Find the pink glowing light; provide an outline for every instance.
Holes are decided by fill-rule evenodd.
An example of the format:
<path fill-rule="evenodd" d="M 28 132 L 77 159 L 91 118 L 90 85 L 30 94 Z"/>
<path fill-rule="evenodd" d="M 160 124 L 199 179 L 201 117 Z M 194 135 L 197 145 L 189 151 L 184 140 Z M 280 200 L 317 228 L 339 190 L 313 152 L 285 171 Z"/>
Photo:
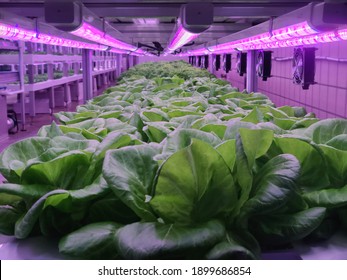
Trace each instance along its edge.
<path fill-rule="evenodd" d="M 341 29 L 337 31 L 339 38 L 341 38 L 343 40 L 347 40 L 347 29 Z"/>
<path fill-rule="evenodd" d="M 191 33 L 184 29 L 182 25 L 180 25 L 175 34 L 173 39 L 170 44 L 169 43 L 168 49 L 170 52 L 174 52 L 174 51 L 182 46 L 198 37 L 201 34 Z"/>
<path fill-rule="evenodd" d="M 129 51 L 121 50 L 113 48 L 112 48 L 108 50 L 110 52 L 120 54 L 129 54 Z"/>
<path fill-rule="evenodd" d="M 70 32 L 74 35 L 105 45 L 119 49 L 133 51 L 135 51 L 137 48 L 134 46 L 124 42 L 116 39 L 100 30 L 89 24 L 84 22 L 79 28 L 74 31 Z"/>
<path fill-rule="evenodd" d="M 317 31 L 310 26 L 307 22 L 303 22 L 301 23 L 295 24 L 290 26 L 274 30 L 273 29 L 271 39 L 272 41 L 279 40 L 283 40 L 290 39 L 296 37 L 300 37 L 318 33 L 318 31 Z"/>
<path fill-rule="evenodd" d="M 192 50 L 188 50 L 186 54 L 189 55 L 205 55 L 210 53 L 210 51 L 205 48 L 201 48 L 201 49 Z"/>
<path fill-rule="evenodd" d="M 347 40 L 347 29 L 341 29 L 337 31 L 324 32 L 320 33 L 297 38 L 293 38 L 285 40 L 281 40 L 274 42 L 263 44 L 258 44 L 254 47 L 249 45 L 248 46 L 244 46 L 243 50 L 256 49 L 267 49 L 271 48 L 290 47 L 319 44 L 320 43 L 328 43 L 335 42 L 343 40 Z"/>
<path fill-rule="evenodd" d="M 286 27 L 274 30 L 270 33 L 268 32 L 253 36 L 247 38 L 225 43 L 216 45 L 208 48 L 211 52 L 220 53 L 233 51 L 234 49 L 241 50 L 246 50 L 259 49 L 259 46 L 263 46 L 270 43 L 280 41 L 284 41 L 290 39 L 294 39 L 293 43 L 297 44 L 294 38 L 298 38 L 309 35 L 315 34 L 318 32 L 309 26 L 308 22 L 301 22 L 303 23 L 296 24 Z M 271 46 L 279 46 L 276 44 L 271 44 Z"/>
<path fill-rule="evenodd" d="M 0 36 L 6 38 L 10 38 L 13 40 L 27 40 L 29 41 L 35 38 L 37 34 L 35 32 L 19 28 L 14 27 L 4 24 L 0 24 Z"/>
<path fill-rule="evenodd" d="M 347 40 L 347 28 L 338 30 L 318 33 L 305 23 L 294 25 L 286 28 L 282 28 L 282 31 L 276 30 L 273 32 L 274 36 L 267 38 L 266 33 L 244 39 L 221 44 L 215 46 L 209 47 L 209 51 L 215 54 L 219 54 L 228 52 L 232 52 L 236 50 L 246 51 L 247 50 L 266 49 L 301 46 L 306 45 L 312 45 L 320 43 L 326 43 L 335 42 L 343 40 Z M 203 48 L 195 50 L 188 51 L 183 55 L 197 55 L 208 54 L 207 49 Z M 283 35 L 285 34 L 284 30 L 287 30 L 287 35 Z"/>
<path fill-rule="evenodd" d="M 105 50 L 109 47 L 103 45 L 93 44 L 63 38 L 40 33 L 36 33 L 36 32 L 17 27 L 14 27 L 0 22 L 0 37 L 10 40 L 17 40 L 28 41 L 36 43 L 42 43 L 52 45 L 58 45 L 66 47 L 83 48 L 87 49 L 100 50 Z"/>
<path fill-rule="evenodd" d="M 138 56 L 150 55 L 150 54 L 146 52 L 141 49 L 137 49 L 137 50 L 132 52 L 127 50 L 123 50 L 112 48 L 108 50 L 110 52 L 120 54 L 125 54 L 129 55 Z"/>

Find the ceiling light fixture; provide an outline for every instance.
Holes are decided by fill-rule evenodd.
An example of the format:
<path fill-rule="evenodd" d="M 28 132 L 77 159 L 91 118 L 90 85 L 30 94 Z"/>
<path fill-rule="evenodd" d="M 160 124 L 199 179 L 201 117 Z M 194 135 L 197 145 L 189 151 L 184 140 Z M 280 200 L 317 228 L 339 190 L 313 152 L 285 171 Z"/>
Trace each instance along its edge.
<path fill-rule="evenodd" d="M 338 41 L 343 40 L 347 40 L 346 28 L 340 29 L 347 24 L 347 19 L 345 15 L 347 12 L 347 6 L 334 4 L 324 3 L 315 4 L 311 4 L 285 15 L 242 31 L 208 43 L 203 46 L 199 46 L 194 49 L 186 51 L 184 55 L 201 55 L 210 52 L 217 54 L 243 50 L 251 50 L 273 48 L 297 46 Z M 309 19 L 309 21 L 302 21 L 303 18 Z"/>
<path fill-rule="evenodd" d="M 108 49 L 110 47 L 103 45 L 95 44 L 78 41 L 60 37 L 47 34 L 40 33 L 22 28 L 9 25 L 4 23 L 0 23 L 0 37 L 5 39 L 12 40 L 17 40 L 28 41 L 36 43 L 42 43 L 50 45 L 58 45 L 66 47 L 82 48 L 96 50 L 101 50 L 103 51 Z"/>
<path fill-rule="evenodd" d="M 109 35 L 95 27 L 85 22 L 83 22 L 83 23 L 80 27 L 75 30 L 70 32 L 72 34 L 79 37 L 87 39 L 91 41 L 96 42 L 118 49 L 130 51 L 134 51 L 138 48 L 134 46 L 119 40 Z"/>
<path fill-rule="evenodd" d="M 174 51 L 195 39 L 203 32 L 209 28 L 213 22 L 213 5 L 210 3 L 188 3 L 181 6 L 180 15 L 178 22 L 178 27 L 171 41 L 168 45 L 167 52 L 173 53 Z"/>
<path fill-rule="evenodd" d="M 173 39 L 170 43 L 168 47 L 169 52 L 173 52 L 177 49 L 181 47 L 191 41 L 198 37 L 200 34 L 201 33 L 194 34 L 196 33 L 192 33 L 184 29 L 182 25 L 180 25 Z"/>

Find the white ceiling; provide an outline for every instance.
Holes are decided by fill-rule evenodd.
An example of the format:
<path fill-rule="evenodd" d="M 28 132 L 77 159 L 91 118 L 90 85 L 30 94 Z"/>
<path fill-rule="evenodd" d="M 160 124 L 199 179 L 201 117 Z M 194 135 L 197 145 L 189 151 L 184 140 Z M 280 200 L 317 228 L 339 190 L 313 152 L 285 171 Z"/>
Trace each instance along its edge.
<path fill-rule="evenodd" d="M 182 3 L 193 2 L 200 2 L 198 1 L 128 0 L 124 1 L 106 0 L 81 0 L 87 8 L 100 17 L 104 18 L 111 23 L 117 30 L 121 32 L 128 41 L 135 44 L 140 43 L 151 45 L 154 41 L 158 42 L 165 48 L 175 30 L 175 25 Z M 250 1 L 240 0 L 234 1 L 221 0 L 217 1 L 199 1 L 202 2 L 213 2 L 214 6 L 214 22 L 212 26 L 195 40 L 194 44 L 200 44 L 229 35 L 233 33 L 260 23 L 274 17 L 282 15 L 305 5 L 312 1 L 302 0 L 287 1 L 279 0 L 273 0 L 269 1 L 257 0 Z M 26 0 L 0 0 L 0 7 L 22 16 L 35 17 L 43 17 L 44 13 L 43 5 L 44 1 Z M 159 20 L 159 24 L 149 25 L 142 25 L 134 23 L 134 18 L 154 18 Z"/>

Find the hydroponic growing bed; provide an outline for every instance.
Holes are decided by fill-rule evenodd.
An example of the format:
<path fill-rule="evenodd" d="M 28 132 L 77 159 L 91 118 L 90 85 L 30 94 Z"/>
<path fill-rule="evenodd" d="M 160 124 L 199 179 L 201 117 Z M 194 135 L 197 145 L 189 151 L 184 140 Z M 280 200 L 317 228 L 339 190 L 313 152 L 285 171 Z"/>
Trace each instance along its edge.
<path fill-rule="evenodd" d="M 226 82 L 215 78 L 205 70 L 196 69 L 183 62 L 138 65 L 122 75 L 118 86 L 107 89 L 104 94 L 79 107 L 76 112 L 62 112 L 56 115 L 60 123 L 42 127 L 37 136 L 15 143 L 0 154 L 0 171 L 8 182 L 0 185 L 0 233 L 24 239 L 42 235 L 59 242 L 59 252 L 68 258 L 89 259 L 260 259 L 262 252 L 291 247 L 292 242 L 328 240 L 337 230 L 344 236 L 343 229 L 346 225 L 347 201 L 347 121 L 343 119 L 319 120 L 303 108 L 287 106 L 276 108 L 266 96 L 260 93 L 241 93 Z"/>

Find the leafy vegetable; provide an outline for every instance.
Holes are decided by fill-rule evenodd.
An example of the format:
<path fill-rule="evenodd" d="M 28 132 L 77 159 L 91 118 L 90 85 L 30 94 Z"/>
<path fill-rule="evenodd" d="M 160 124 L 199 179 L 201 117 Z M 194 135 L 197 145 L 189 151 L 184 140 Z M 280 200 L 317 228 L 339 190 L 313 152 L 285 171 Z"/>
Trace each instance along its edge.
<path fill-rule="evenodd" d="M 262 249 L 306 238 L 327 237 L 341 225 L 347 225 L 346 213 L 347 205 L 347 121 L 338 119 L 319 120 L 303 108 L 286 106 L 277 108 L 263 93 L 242 93 L 225 81 L 217 79 L 206 70 L 194 68 L 184 62 L 137 64 L 120 76 L 117 85 L 106 90 L 103 94 L 77 107 L 76 112 L 60 112 L 55 115 L 60 124 L 55 123 L 41 128 L 37 136 L 20 141 L 10 146 L 0 154 L 0 171 L 7 181 L 0 185 L 0 232 L 22 239 L 37 234 L 60 239 L 59 251 L 68 257 L 84 259 L 260 259 Z"/>

